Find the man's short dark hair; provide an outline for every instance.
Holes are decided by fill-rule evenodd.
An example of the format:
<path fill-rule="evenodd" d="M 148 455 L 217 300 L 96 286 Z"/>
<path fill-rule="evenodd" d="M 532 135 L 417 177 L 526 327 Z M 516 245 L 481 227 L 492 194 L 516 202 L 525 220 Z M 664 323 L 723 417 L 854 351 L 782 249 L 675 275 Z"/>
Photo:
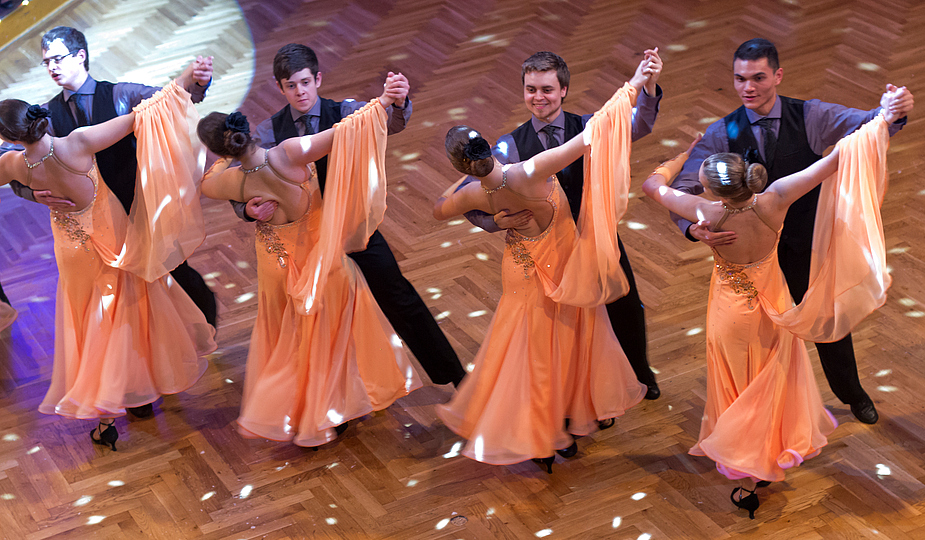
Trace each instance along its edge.
<path fill-rule="evenodd" d="M 85 56 L 84 67 L 89 72 L 89 54 L 86 39 L 83 33 L 74 28 L 65 26 L 56 26 L 42 36 L 41 45 L 43 51 L 47 50 L 52 43 L 60 38 L 70 53 L 75 53 L 81 49 L 85 50 Z"/>
<path fill-rule="evenodd" d="M 308 68 L 314 78 L 317 75 L 319 67 L 318 59 L 314 51 L 305 45 L 290 43 L 280 48 L 275 55 L 273 63 L 273 69 L 274 77 L 279 84 L 284 79 L 289 79 L 293 74 Z"/>
<path fill-rule="evenodd" d="M 522 65 L 522 84 L 524 83 L 526 74 L 533 72 L 543 72 L 555 70 L 559 84 L 563 88 L 568 88 L 570 81 L 570 73 L 566 62 L 559 56 L 554 53 L 546 51 L 541 51 L 530 56 Z"/>
<path fill-rule="evenodd" d="M 763 38 L 754 38 L 743 43 L 738 47 L 734 54 L 734 60 L 741 60 L 754 61 L 766 58 L 769 66 L 776 72 L 779 68 L 779 62 L 777 49 L 773 43 Z"/>

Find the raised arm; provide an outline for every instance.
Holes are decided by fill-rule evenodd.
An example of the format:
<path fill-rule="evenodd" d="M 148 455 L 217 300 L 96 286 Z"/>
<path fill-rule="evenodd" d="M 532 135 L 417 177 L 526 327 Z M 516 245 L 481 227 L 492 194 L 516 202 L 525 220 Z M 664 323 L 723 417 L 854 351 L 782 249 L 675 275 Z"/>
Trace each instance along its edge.
<path fill-rule="evenodd" d="M 14 180 L 25 180 L 21 178 L 17 178 L 18 174 L 15 166 L 22 163 L 21 153 L 18 151 L 9 151 L 0 155 L 0 185 L 5 185 Z"/>
<path fill-rule="evenodd" d="M 454 216 L 461 215 L 469 211 L 479 209 L 479 205 L 480 199 L 484 199 L 480 183 L 476 182 L 469 183 L 459 188 L 468 177 L 463 177 L 453 184 L 436 200 L 433 212 L 434 219 L 444 220 Z"/>
<path fill-rule="evenodd" d="M 331 128 L 312 135 L 307 135 L 300 137 L 291 138 L 284 141 L 277 147 L 283 150 L 287 159 L 293 164 L 301 166 L 305 166 L 322 158 L 331 152 L 334 136 L 334 129 Z"/>
<path fill-rule="evenodd" d="M 235 174 L 237 169 L 227 170 L 233 160 L 230 158 L 221 158 L 213 163 L 209 170 L 204 173 L 201 185 L 202 194 L 209 198 L 219 200 L 231 200 L 240 196 L 240 183 L 235 181 Z"/>
<path fill-rule="evenodd" d="M 669 187 L 670 183 L 677 174 L 695 146 L 702 138 L 698 136 L 686 151 L 659 166 L 644 182 L 642 188 L 645 194 L 672 212 L 692 222 L 702 221 L 703 217 L 703 208 L 710 202 L 700 197 Z"/>
<path fill-rule="evenodd" d="M 587 144 L 584 138 L 584 131 L 560 146 L 548 149 L 527 160 L 515 165 L 522 168 L 529 182 L 544 182 L 551 176 L 581 157 Z"/>
<path fill-rule="evenodd" d="M 119 116 L 100 124 L 79 128 L 66 137 L 68 141 L 76 145 L 76 150 L 81 154 L 94 154 L 109 147 L 129 134 L 133 131 L 135 116 L 134 111 L 125 115 Z"/>
<path fill-rule="evenodd" d="M 837 171 L 838 167 L 838 146 L 827 156 L 805 169 L 776 181 L 767 188 L 765 193 L 770 193 L 776 196 L 777 203 L 783 207 L 787 207 Z M 912 106 L 911 95 L 905 87 L 899 88 L 888 84 L 888 91 L 884 95 L 881 102 L 883 107 L 879 114 L 879 118 L 874 117 L 873 122 L 883 121 L 889 125 L 901 118 L 906 116 Z"/>
<path fill-rule="evenodd" d="M 798 199 L 807 193 L 837 171 L 839 149 L 836 147 L 829 155 L 798 172 L 777 180 L 763 192 L 774 196 L 773 200 L 779 208 L 787 208 Z"/>

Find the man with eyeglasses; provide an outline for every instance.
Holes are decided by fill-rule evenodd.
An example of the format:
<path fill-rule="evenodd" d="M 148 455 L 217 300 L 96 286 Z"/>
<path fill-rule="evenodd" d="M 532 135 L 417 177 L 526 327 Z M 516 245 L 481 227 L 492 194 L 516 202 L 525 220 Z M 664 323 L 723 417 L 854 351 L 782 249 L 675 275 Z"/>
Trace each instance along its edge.
<path fill-rule="evenodd" d="M 89 62 L 86 38 L 80 31 L 70 27 L 57 26 L 42 36 L 43 65 L 51 77 L 64 90 L 44 105 L 51 112 L 49 131 L 55 136 L 65 136 L 78 127 L 97 124 L 128 113 L 143 100 L 153 95 L 160 88 L 134 83 L 98 81 L 89 76 Z M 97 162 L 102 178 L 129 215 L 134 198 L 137 165 L 135 136 L 131 134 L 109 148 L 96 154 Z M 171 272 L 172 276 L 202 311 L 208 322 L 215 327 L 217 310 L 215 296 L 198 273 L 184 262 Z M 55 197 L 48 191 L 34 191 L 17 182 L 11 182 L 14 192 L 21 197 L 44 204 L 53 209 L 65 211 L 74 205 L 71 201 Z M 201 102 L 211 81 L 212 73 L 211 58 L 201 58 L 203 67 L 194 72 L 194 81 L 186 90 L 191 93 L 193 103 Z M 148 416 L 152 413 L 151 405 L 129 410 L 137 416 Z"/>

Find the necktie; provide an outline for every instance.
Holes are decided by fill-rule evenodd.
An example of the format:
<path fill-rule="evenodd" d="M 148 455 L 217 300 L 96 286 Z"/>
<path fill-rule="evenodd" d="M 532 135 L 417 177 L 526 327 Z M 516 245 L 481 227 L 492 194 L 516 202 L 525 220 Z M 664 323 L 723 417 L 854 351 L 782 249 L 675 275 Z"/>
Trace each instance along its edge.
<path fill-rule="evenodd" d="M 773 120 L 770 118 L 762 118 L 756 122 L 760 127 L 762 131 L 764 156 L 764 159 L 766 166 L 770 167 L 773 162 L 776 148 L 777 140 L 772 128 Z"/>
<path fill-rule="evenodd" d="M 89 125 L 89 117 L 83 104 L 83 100 L 79 99 L 79 94 L 74 93 L 68 100 L 74 105 L 75 117 L 78 127 L 81 127 Z"/>
<path fill-rule="evenodd" d="M 296 120 L 297 126 L 301 136 L 312 134 L 315 134 L 311 124 L 310 118 L 311 117 L 307 114 L 301 116 Z"/>
<path fill-rule="evenodd" d="M 544 133 L 547 142 L 546 149 L 550 149 L 559 146 L 560 142 L 555 138 L 555 132 L 558 128 L 552 125 L 548 125 L 543 127 L 540 131 Z"/>

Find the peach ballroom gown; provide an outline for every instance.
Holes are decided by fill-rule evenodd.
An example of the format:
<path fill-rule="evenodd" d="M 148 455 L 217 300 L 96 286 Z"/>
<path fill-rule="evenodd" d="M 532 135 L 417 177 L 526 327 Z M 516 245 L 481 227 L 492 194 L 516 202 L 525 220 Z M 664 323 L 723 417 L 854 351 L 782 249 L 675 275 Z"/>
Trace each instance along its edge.
<path fill-rule="evenodd" d="M 749 476 L 768 481 L 782 481 L 785 470 L 817 455 L 838 423 L 823 406 L 804 342 L 836 341 L 848 333 L 861 320 L 884 303 L 891 279 L 886 272 L 885 251 L 879 209 L 886 183 L 886 152 L 889 142 L 886 122 L 878 117 L 838 143 L 840 151 L 837 174 L 823 182 L 814 232 L 810 287 L 802 303 L 795 307 L 778 264 L 776 244 L 767 256 L 748 265 L 727 262 L 714 251 L 715 265 L 711 281 L 707 322 L 707 399 L 698 442 L 690 451 L 691 455 L 706 456 L 715 461 L 718 470 L 732 480 Z"/>
<path fill-rule="evenodd" d="M 383 408 L 422 385 L 400 341 L 376 303 L 360 270 L 345 253 L 364 249 L 370 235 L 375 231 L 384 216 L 386 192 L 385 157 L 387 116 L 384 108 L 375 100 L 334 126 L 335 137 L 328 165 L 329 180 L 322 200 L 313 165 L 310 179 L 300 185 L 310 195 L 310 207 L 300 219 L 284 225 L 258 224 L 256 234 L 258 269 L 258 312 L 248 356 L 241 412 L 237 421 L 241 435 L 295 443 L 301 446 L 318 446 L 336 438 L 334 426 Z M 266 160 L 264 164 L 283 181 L 291 182 L 278 174 Z"/>
<path fill-rule="evenodd" d="M 502 265 L 503 293 L 481 347 L 474 360 L 475 367 L 448 404 L 437 407 L 437 414 L 450 429 L 468 440 L 461 454 L 478 461 L 501 465 L 554 455 L 554 451 L 572 445 L 572 437 L 565 431 L 564 420 L 569 419 L 568 432 L 583 436 L 597 429 L 596 421 L 616 417 L 643 399 L 646 389 L 637 379 L 611 327 L 604 304 L 626 294 L 628 287 L 620 266 L 616 227 L 626 208 L 629 188 L 630 116 L 636 93 L 626 84 L 589 121 L 584 133 L 592 142 L 585 154 L 585 179 L 582 207 L 577 227 L 571 216 L 567 198 L 556 180 L 546 199 L 555 211 L 549 227 L 537 237 L 526 237 L 509 230 Z"/>
<path fill-rule="evenodd" d="M 122 416 L 127 408 L 148 404 L 164 394 L 181 392 L 195 384 L 208 365 L 201 356 L 215 350 L 214 331 L 186 293 L 168 275 L 170 261 L 186 257 L 177 251 L 196 247 L 204 234 L 201 227 L 179 232 L 173 228 L 201 217 L 197 182 L 202 177 L 192 153 L 196 144 L 189 137 L 189 125 L 197 116 L 187 93 L 172 83 L 135 108 L 140 177 L 131 217 L 125 215 L 122 205 L 100 179 L 96 163 L 86 174 L 95 186 L 94 200 L 83 210 L 68 213 L 50 212 L 59 277 L 56 298 L 55 355 L 50 388 L 39 408 L 41 413 L 88 419 Z M 150 244 L 126 246 L 125 237 L 141 238 L 146 235 Z M 151 198 L 152 192 L 169 197 L 170 204 Z M 147 152 L 162 156 L 160 161 L 142 158 Z M 137 215 L 151 215 L 151 220 L 133 220 Z M 145 280 L 138 273 L 158 277 Z M 157 207 L 141 209 L 149 202 Z"/>

